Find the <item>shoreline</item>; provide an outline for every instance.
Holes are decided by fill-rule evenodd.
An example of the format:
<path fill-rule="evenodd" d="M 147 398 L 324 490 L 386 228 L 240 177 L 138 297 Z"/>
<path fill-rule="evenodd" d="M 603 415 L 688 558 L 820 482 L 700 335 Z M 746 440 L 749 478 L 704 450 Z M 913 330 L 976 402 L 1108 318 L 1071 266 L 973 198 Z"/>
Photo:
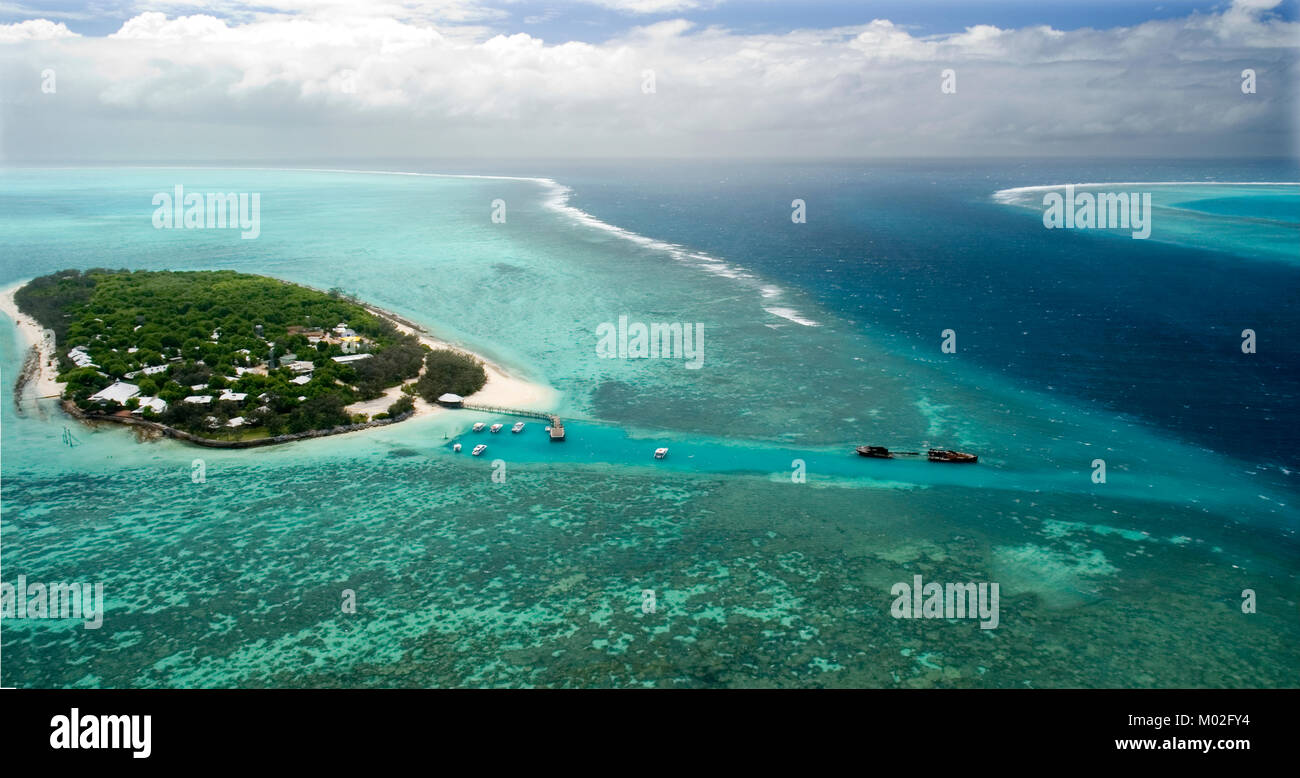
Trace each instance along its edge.
<path fill-rule="evenodd" d="M 551 387 L 531 382 L 517 376 L 502 366 L 478 353 L 436 337 L 419 325 L 391 312 L 357 299 L 347 298 L 369 312 L 391 323 L 401 332 L 413 335 L 423 344 L 435 350 L 446 349 L 470 356 L 482 364 L 486 377 L 485 386 L 465 399 L 478 404 L 546 411 L 554 410 L 560 394 Z M 362 406 L 384 402 L 382 410 L 402 396 L 400 385 L 387 389 L 381 398 L 346 406 L 352 412 L 371 412 L 362 410 Z M 452 409 L 430 403 L 417 396 L 415 400 L 415 411 L 411 419 L 447 412 Z"/>
<path fill-rule="evenodd" d="M 22 347 L 23 361 L 23 370 L 17 380 L 21 389 L 15 392 L 14 401 L 16 406 L 20 406 L 28 399 L 36 399 L 56 396 L 61 399 L 65 385 L 57 381 L 58 370 L 56 347 L 53 331 L 42 327 L 34 318 L 20 311 L 15 300 L 15 293 L 32 279 L 26 279 L 0 289 L 0 311 L 13 322 Z M 29 376 L 27 359 L 33 348 L 37 355 L 37 370 Z"/>
<path fill-rule="evenodd" d="M 64 413 L 84 423 L 92 421 L 117 421 L 111 418 L 71 414 L 63 404 L 62 396 L 65 385 L 57 381 L 58 369 L 57 349 L 52 330 L 44 329 L 36 320 L 18 309 L 15 293 L 32 279 L 25 279 L 0 289 L 0 312 L 13 322 L 21 345 L 23 370 L 16 380 L 14 402 L 19 411 L 28 400 L 55 399 Z M 486 377 L 485 385 L 471 396 L 474 402 L 489 405 L 524 408 L 542 411 L 554 410 L 560 394 L 551 387 L 522 379 L 502 366 L 470 350 L 435 337 L 422 327 L 398 315 L 357 299 L 347 299 L 372 314 L 391 322 L 399 331 L 416 336 L 420 343 L 435 349 L 449 349 L 472 357 L 482 363 Z M 350 413 L 366 413 L 370 415 L 386 411 L 388 406 L 403 396 L 400 384 L 386 390 L 380 398 L 354 403 L 346 407 Z M 453 410 L 425 401 L 422 397 L 414 396 L 414 411 L 391 423 L 436 415 Z M 216 439 L 201 438 L 188 434 L 167 436 L 198 445 L 209 445 L 198 440 L 227 443 Z M 29 355 L 35 352 L 38 369 L 29 376 Z M 349 429 L 340 432 L 318 431 L 324 434 L 343 434 L 357 430 Z M 311 289 L 305 285 L 276 278 L 275 280 Z M 368 422 L 361 429 L 369 428 L 375 422 Z M 278 442 L 258 445 L 278 445 Z"/>

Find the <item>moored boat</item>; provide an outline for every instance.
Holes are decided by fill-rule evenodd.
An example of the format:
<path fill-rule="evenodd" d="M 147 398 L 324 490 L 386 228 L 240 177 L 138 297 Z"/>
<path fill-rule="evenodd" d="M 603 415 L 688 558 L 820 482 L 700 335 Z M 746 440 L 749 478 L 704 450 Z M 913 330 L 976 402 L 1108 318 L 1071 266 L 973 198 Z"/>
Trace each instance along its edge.
<path fill-rule="evenodd" d="M 462 450 L 462 446 L 460 443 L 457 443 L 453 444 L 453 451 L 457 453 L 458 453 Z"/>
<path fill-rule="evenodd" d="M 523 431 L 525 427 L 525 423 L 521 421 L 522 422 L 516 422 L 512 427 L 512 433 L 519 433 Z"/>
<path fill-rule="evenodd" d="M 668 448 L 664 447 L 656 449 L 654 453 L 654 459 L 663 459 L 667 456 L 668 452 Z"/>
<path fill-rule="evenodd" d="M 472 431 L 475 432 L 481 432 L 485 428 L 485 424 L 481 422 L 473 424 Z"/>
<path fill-rule="evenodd" d="M 485 444 L 478 444 L 472 451 L 472 456 L 479 456 L 486 451 L 487 447 Z"/>
<path fill-rule="evenodd" d="M 894 454 L 885 447 L 881 446 L 876 446 L 864 445 L 856 447 L 856 452 L 861 456 L 865 457 L 876 458 L 890 459 L 894 458 Z"/>
<path fill-rule="evenodd" d="M 495 423 L 489 428 L 491 433 L 499 433 L 501 429 L 502 429 L 504 425 L 500 423 Z"/>
<path fill-rule="evenodd" d="M 940 449 L 930 449 L 928 452 L 928 459 L 932 462 L 963 463 L 976 463 L 978 459 L 977 455 L 952 450 Z"/>

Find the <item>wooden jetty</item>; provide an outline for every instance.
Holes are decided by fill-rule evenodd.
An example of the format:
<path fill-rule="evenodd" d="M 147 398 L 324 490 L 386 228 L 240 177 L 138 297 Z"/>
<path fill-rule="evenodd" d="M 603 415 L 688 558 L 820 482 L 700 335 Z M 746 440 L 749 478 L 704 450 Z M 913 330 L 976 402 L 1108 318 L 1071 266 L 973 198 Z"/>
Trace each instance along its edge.
<path fill-rule="evenodd" d="M 562 419 L 556 415 L 541 411 L 493 406 L 465 402 L 460 406 L 465 409 L 507 415 L 522 416 L 547 420 L 550 425 L 549 437 L 552 442 L 565 441 L 565 432 Z"/>

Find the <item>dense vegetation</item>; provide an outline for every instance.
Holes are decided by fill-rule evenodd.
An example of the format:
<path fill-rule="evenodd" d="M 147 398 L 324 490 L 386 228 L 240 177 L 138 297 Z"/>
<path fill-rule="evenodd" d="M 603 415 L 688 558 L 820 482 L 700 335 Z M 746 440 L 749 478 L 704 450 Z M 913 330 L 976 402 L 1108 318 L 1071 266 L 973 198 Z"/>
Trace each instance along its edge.
<path fill-rule="evenodd" d="M 486 374 L 481 363 L 469 355 L 446 349 L 428 351 L 425 357 L 425 371 L 416 384 L 417 391 L 427 402 L 435 402 L 439 396 L 448 392 L 463 396 L 467 396 L 480 390 L 486 382 Z"/>
<path fill-rule="evenodd" d="M 118 411 L 123 406 L 88 400 L 91 395 L 119 380 L 139 387 L 139 396 L 124 403 L 129 410 L 140 405 L 140 398 L 157 397 L 168 403 L 162 414 L 144 410 L 142 416 L 205 435 L 243 436 L 323 429 L 362 420 L 346 412 L 348 403 L 379 398 L 386 389 L 418 377 L 429 349 L 334 289 L 328 294 L 268 278 L 229 271 L 159 271 L 67 270 L 33 280 L 15 295 L 20 308 L 56 332 L 66 397 L 84 408 Z M 442 367 L 434 383 L 469 387 L 466 370 L 443 374 Z M 78 368 L 67 352 L 81 346 L 93 364 Z M 408 399 L 394 403 L 386 416 L 410 411 Z M 370 355 L 342 363 L 334 358 L 357 353 Z M 184 402 L 194 396 L 212 396 L 207 404 Z M 228 428 L 227 421 L 242 417 L 245 427 Z M 247 396 L 230 400 L 231 392 Z"/>

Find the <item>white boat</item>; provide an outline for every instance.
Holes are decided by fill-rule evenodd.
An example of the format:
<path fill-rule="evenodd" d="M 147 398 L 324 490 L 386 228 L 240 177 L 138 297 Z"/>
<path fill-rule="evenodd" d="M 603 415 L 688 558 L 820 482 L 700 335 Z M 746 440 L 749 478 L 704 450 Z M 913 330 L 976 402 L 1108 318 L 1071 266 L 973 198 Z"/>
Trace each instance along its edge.
<path fill-rule="evenodd" d="M 497 433 L 503 428 L 503 424 L 499 423 L 494 423 L 496 424 L 491 425 L 490 430 L 491 433 Z"/>
<path fill-rule="evenodd" d="M 481 432 L 485 428 L 485 424 L 481 422 L 473 424 L 472 431 L 475 432 Z"/>
<path fill-rule="evenodd" d="M 654 459 L 664 459 L 668 453 L 668 448 L 664 447 L 656 449 L 654 453 Z"/>
<path fill-rule="evenodd" d="M 485 444 L 478 444 L 472 451 L 472 456 L 479 456 L 486 451 L 487 447 Z"/>
<path fill-rule="evenodd" d="M 512 433 L 519 433 L 523 431 L 525 427 L 525 422 L 516 422 L 512 427 Z"/>
<path fill-rule="evenodd" d="M 453 446 L 453 451 L 458 453 L 462 450 L 462 445 L 459 443 L 455 443 Z"/>

